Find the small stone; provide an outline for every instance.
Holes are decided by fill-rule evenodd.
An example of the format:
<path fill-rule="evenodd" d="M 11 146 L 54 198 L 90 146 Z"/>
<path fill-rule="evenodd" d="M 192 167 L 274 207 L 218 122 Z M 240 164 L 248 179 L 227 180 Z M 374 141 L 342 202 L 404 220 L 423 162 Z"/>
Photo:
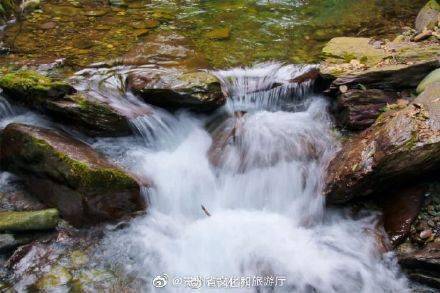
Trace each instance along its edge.
<path fill-rule="evenodd" d="M 93 17 L 98 17 L 106 15 L 108 12 L 105 10 L 90 10 L 83 13 L 85 14 L 83 15 Z"/>
<path fill-rule="evenodd" d="M 422 41 L 430 37 L 431 35 L 432 37 L 433 31 L 431 30 L 426 30 L 415 36 L 414 37 L 411 41 L 418 42 Z"/>
<path fill-rule="evenodd" d="M 45 30 L 49 30 L 53 29 L 58 25 L 55 22 L 51 21 L 46 23 L 45 23 L 40 26 L 41 29 Z"/>
<path fill-rule="evenodd" d="M 82 49 L 88 49 L 94 46 L 93 42 L 89 39 L 85 38 L 80 38 L 82 39 L 75 40 L 73 44 L 75 48 Z"/>
<path fill-rule="evenodd" d="M 109 0 L 109 3 L 111 6 L 123 8 L 127 8 L 128 6 L 128 4 L 123 0 Z"/>
<path fill-rule="evenodd" d="M 224 40 L 229 38 L 230 36 L 230 28 L 224 27 L 226 28 L 218 28 L 210 31 L 206 33 L 205 34 L 204 36 L 212 40 Z"/>
<path fill-rule="evenodd" d="M 433 220 L 428 220 L 428 225 L 432 228 L 436 227 L 435 226 L 435 224 Z"/>
<path fill-rule="evenodd" d="M 339 91 L 342 93 L 346 93 L 348 91 L 348 87 L 345 85 L 343 85 L 339 87 Z"/>
<path fill-rule="evenodd" d="M 423 231 L 419 234 L 419 236 L 422 240 L 423 239 L 427 239 L 431 237 L 432 235 L 433 234 L 431 229 L 428 229 Z"/>
<path fill-rule="evenodd" d="M 381 47 L 384 43 L 383 41 L 376 41 L 373 43 L 373 47 L 376 49 L 380 49 Z"/>
<path fill-rule="evenodd" d="M 139 29 L 135 31 L 135 33 L 136 37 L 141 37 L 147 35 L 149 33 L 149 29 Z"/>
<path fill-rule="evenodd" d="M 405 99 L 398 99 L 397 102 L 397 104 L 399 108 L 403 108 L 407 106 L 409 103 L 409 101 Z"/>
<path fill-rule="evenodd" d="M 150 28 L 148 29 L 154 28 L 158 26 L 160 24 L 158 20 L 154 19 L 147 19 L 146 21 L 145 19 L 144 25 L 145 23 L 145 28 Z"/>

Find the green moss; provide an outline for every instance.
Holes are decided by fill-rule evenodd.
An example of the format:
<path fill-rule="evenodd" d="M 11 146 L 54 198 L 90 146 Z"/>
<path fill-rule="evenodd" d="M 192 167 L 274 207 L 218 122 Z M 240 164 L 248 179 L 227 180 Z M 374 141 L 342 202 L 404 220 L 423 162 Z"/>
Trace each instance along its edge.
<path fill-rule="evenodd" d="M 0 78 L 0 87 L 10 88 L 14 88 L 26 90 L 31 89 L 38 89 L 47 90 L 51 88 L 52 84 L 51 79 L 40 74 L 34 71 L 27 70 L 17 71 L 18 72 L 9 73 L 5 75 Z"/>
<path fill-rule="evenodd" d="M 57 209 L 49 209 L 45 210 L 37 211 L 13 212 L 0 212 L 0 230 L 5 231 L 5 230 L 14 231 L 41 230 L 52 229 L 57 225 L 59 218 L 59 214 Z"/>
<path fill-rule="evenodd" d="M 60 266 L 54 266 L 50 271 L 37 281 L 35 285 L 35 289 L 43 291 L 55 290 L 56 288 L 67 284 L 72 280 L 72 276 L 70 272 L 64 267 Z"/>
<path fill-rule="evenodd" d="M 41 102 L 55 94 L 63 95 L 74 90 L 66 82 L 55 81 L 35 71 L 29 70 L 19 70 L 19 71 L 7 73 L 0 77 L 0 87 L 3 88 L 6 93 L 16 99 L 22 99 L 24 102 L 29 103 Z"/>
<path fill-rule="evenodd" d="M 72 158 L 66 154 L 60 152 L 43 140 L 24 134 L 22 138 L 25 142 L 25 148 L 23 152 L 28 156 L 27 159 L 41 163 L 36 165 L 37 169 L 45 168 L 47 172 L 52 173 L 54 177 L 62 176 L 73 188 L 82 189 L 95 189 L 99 190 L 106 189 L 110 187 L 114 190 L 129 188 L 134 188 L 138 186 L 136 181 L 122 171 L 116 168 L 107 167 L 101 168 L 97 167 L 93 167 L 86 163 Z"/>

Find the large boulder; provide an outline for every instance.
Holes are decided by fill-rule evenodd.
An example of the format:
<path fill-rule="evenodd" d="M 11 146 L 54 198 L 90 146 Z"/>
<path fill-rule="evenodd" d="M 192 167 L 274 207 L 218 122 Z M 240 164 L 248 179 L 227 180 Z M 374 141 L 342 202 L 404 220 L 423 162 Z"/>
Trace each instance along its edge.
<path fill-rule="evenodd" d="M 60 132 L 21 124 L 10 124 L 3 130 L 1 142 L 0 156 L 2 168 L 22 176 L 25 180 L 31 192 L 49 206 L 57 207 L 64 218 L 76 226 L 92 224 L 98 222 L 117 219 L 134 212 L 145 209 L 145 202 L 140 193 L 140 184 L 134 177 L 126 173 L 84 143 L 69 137 Z"/>
<path fill-rule="evenodd" d="M 432 29 L 437 25 L 438 25 L 440 18 L 440 5 L 438 1 L 439 0 L 429 0 L 426 5 L 422 8 L 417 16 L 415 23 L 415 27 L 418 32 L 421 32 L 426 29 Z"/>
<path fill-rule="evenodd" d="M 397 98 L 395 93 L 382 91 L 377 89 L 369 89 L 363 90 L 353 89 L 341 94 L 337 97 L 336 106 L 334 113 L 338 125 L 350 130 L 364 130 L 373 124 L 378 116 L 379 116 L 387 105 L 395 102 Z"/>
<path fill-rule="evenodd" d="M 46 114 L 58 121 L 71 125 L 90 135 L 109 136 L 131 134 L 131 129 L 128 120 L 132 117 L 128 117 L 107 103 L 94 99 L 88 95 L 77 93 L 73 87 L 64 82 L 55 81 L 34 71 L 23 70 L 6 74 L 0 77 L 0 86 L 7 97 L 10 101 L 21 104 Z"/>
<path fill-rule="evenodd" d="M 414 179 L 439 169 L 440 165 L 440 109 L 439 104 L 440 82 L 431 85 L 407 107 L 401 110 L 390 110 L 380 116 L 372 126 L 343 145 L 341 150 L 329 164 L 324 192 L 329 202 L 338 203 L 345 202 L 353 198 L 367 196 L 384 189 L 394 188 L 399 184 L 404 184 L 408 178 Z"/>
<path fill-rule="evenodd" d="M 212 111 L 225 104 L 226 99 L 222 92 L 219 80 L 213 75 L 203 71 L 183 72 L 179 69 L 173 68 L 157 68 L 147 68 L 133 72 L 127 78 L 127 83 L 128 87 L 133 93 L 141 98 L 147 103 L 168 109 L 173 110 L 184 108 L 199 112 L 203 112 Z"/>

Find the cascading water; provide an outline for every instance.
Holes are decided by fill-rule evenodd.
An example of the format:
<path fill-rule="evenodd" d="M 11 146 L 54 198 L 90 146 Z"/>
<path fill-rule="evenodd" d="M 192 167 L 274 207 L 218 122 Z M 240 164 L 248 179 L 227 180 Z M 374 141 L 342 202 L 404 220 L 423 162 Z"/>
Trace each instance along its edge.
<path fill-rule="evenodd" d="M 378 250 L 375 237 L 376 216 L 372 215 L 355 220 L 344 216 L 339 211 L 324 211 L 324 200 L 320 193 L 323 174 L 327 161 L 336 149 L 326 111 L 327 104 L 324 99 L 311 93 L 310 85 L 304 84 L 299 88 L 288 81 L 308 68 L 275 64 L 262 64 L 255 67 L 217 72 L 229 97 L 226 108 L 230 113 L 239 112 L 232 124 L 232 132 L 217 151 L 220 161 L 214 168 L 211 157 L 213 138 L 204 128 L 205 119 L 185 113 L 173 116 L 166 113 L 160 114 L 176 123 L 172 128 L 163 123 L 161 129 L 155 129 L 150 115 L 133 123 L 142 136 L 162 141 L 160 148 L 130 140 L 98 141 L 95 146 L 114 158 L 138 175 L 151 178 L 155 187 L 148 195 L 150 206 L 148 214 L 133 220 L 127 228 L 109 232 L 103 241 L 97 258 L 138 281 L 138 290 L 148 292 L 193 292 L 193 288 L 199 288 L 199 292 L 224 292 L 230 288 L 238 288 L 238 292 L 406 292 L 407 280 L 401 276 L 392 256 L 381 254 Z M 214 133 L 218 133 L 223 133 L 220 127 Z"/>

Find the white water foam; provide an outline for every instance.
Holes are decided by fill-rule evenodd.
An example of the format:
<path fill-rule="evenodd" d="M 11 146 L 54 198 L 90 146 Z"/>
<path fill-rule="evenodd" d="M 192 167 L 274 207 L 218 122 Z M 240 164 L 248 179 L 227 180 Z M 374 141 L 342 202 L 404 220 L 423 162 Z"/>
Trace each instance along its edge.
<path fill-rule="evenodd" d="M 225 147 L 223 157 L 226 161 L 218 169 L 212 166 L 207 155 L 212 142 L 211 135 L 203 128 L 203 121 L 188 114 L 175 116 L 176 127 L 165 127 L 167 132 L 155 129 L 148 123 L 144 124 L 150 133 L 143 136 L 170 142 L 168 147 L 159 149 L 150 145 L 126 141 L 115 148 L 102 141 L 95 145 L 139 175 L 149 177 L 154 183 L 154 189 L 148 196 L 150 203 L 148 215 L 135 219 L 128 228 L 108 233 L 97 256 L 113 268 L 141 281 L 137 290 L 145 292 L 195 292 L 183 284 L 171 284 L 185 277 L 196 277 L 193 287 L 203 286 L 197 292 L 224 292 L 234 284 L 216 284 L 217 288 L 208 288 L 214 278 L 278 277 L 286 279 L 282 286 L 267 286 L 263 283 L 248 287 L 242 285 L 236 292 L 407 292 L 407 281 L 400 273 L 393 257 L 379 253 L 375 237 L 376 219 L 374 215 L 355 220 L 345 217 L 339 212 L 324 211 L 324 198 L 320 194 L 325 165 L 335 149 L 324 99 L 313 96 L 307 88 L 300 91 L 286 82 L 305 68 L 275 64 L 263 64 L 256 67 L 217 72 L 223 81 L 224 91 L 230 94 L 227 108 L 231 111 L 246 111 L 236 139 Z M 155 288 L 152 283 L 153 277 L 167 275 L 168 284 L 163 288 Z M 270 102 L 267 93 L 272 90 L 272 83 L 294 90 L 279 91 Z M 299 103 L 304 104 L 294 112 L 287 112 L 284 104 Z M 247 100 L 250 92 L 257 98 Z M 244 149 L 245 157 L 239 155 Z M 142 132 L 143 126 L 136 126 Z"/>

